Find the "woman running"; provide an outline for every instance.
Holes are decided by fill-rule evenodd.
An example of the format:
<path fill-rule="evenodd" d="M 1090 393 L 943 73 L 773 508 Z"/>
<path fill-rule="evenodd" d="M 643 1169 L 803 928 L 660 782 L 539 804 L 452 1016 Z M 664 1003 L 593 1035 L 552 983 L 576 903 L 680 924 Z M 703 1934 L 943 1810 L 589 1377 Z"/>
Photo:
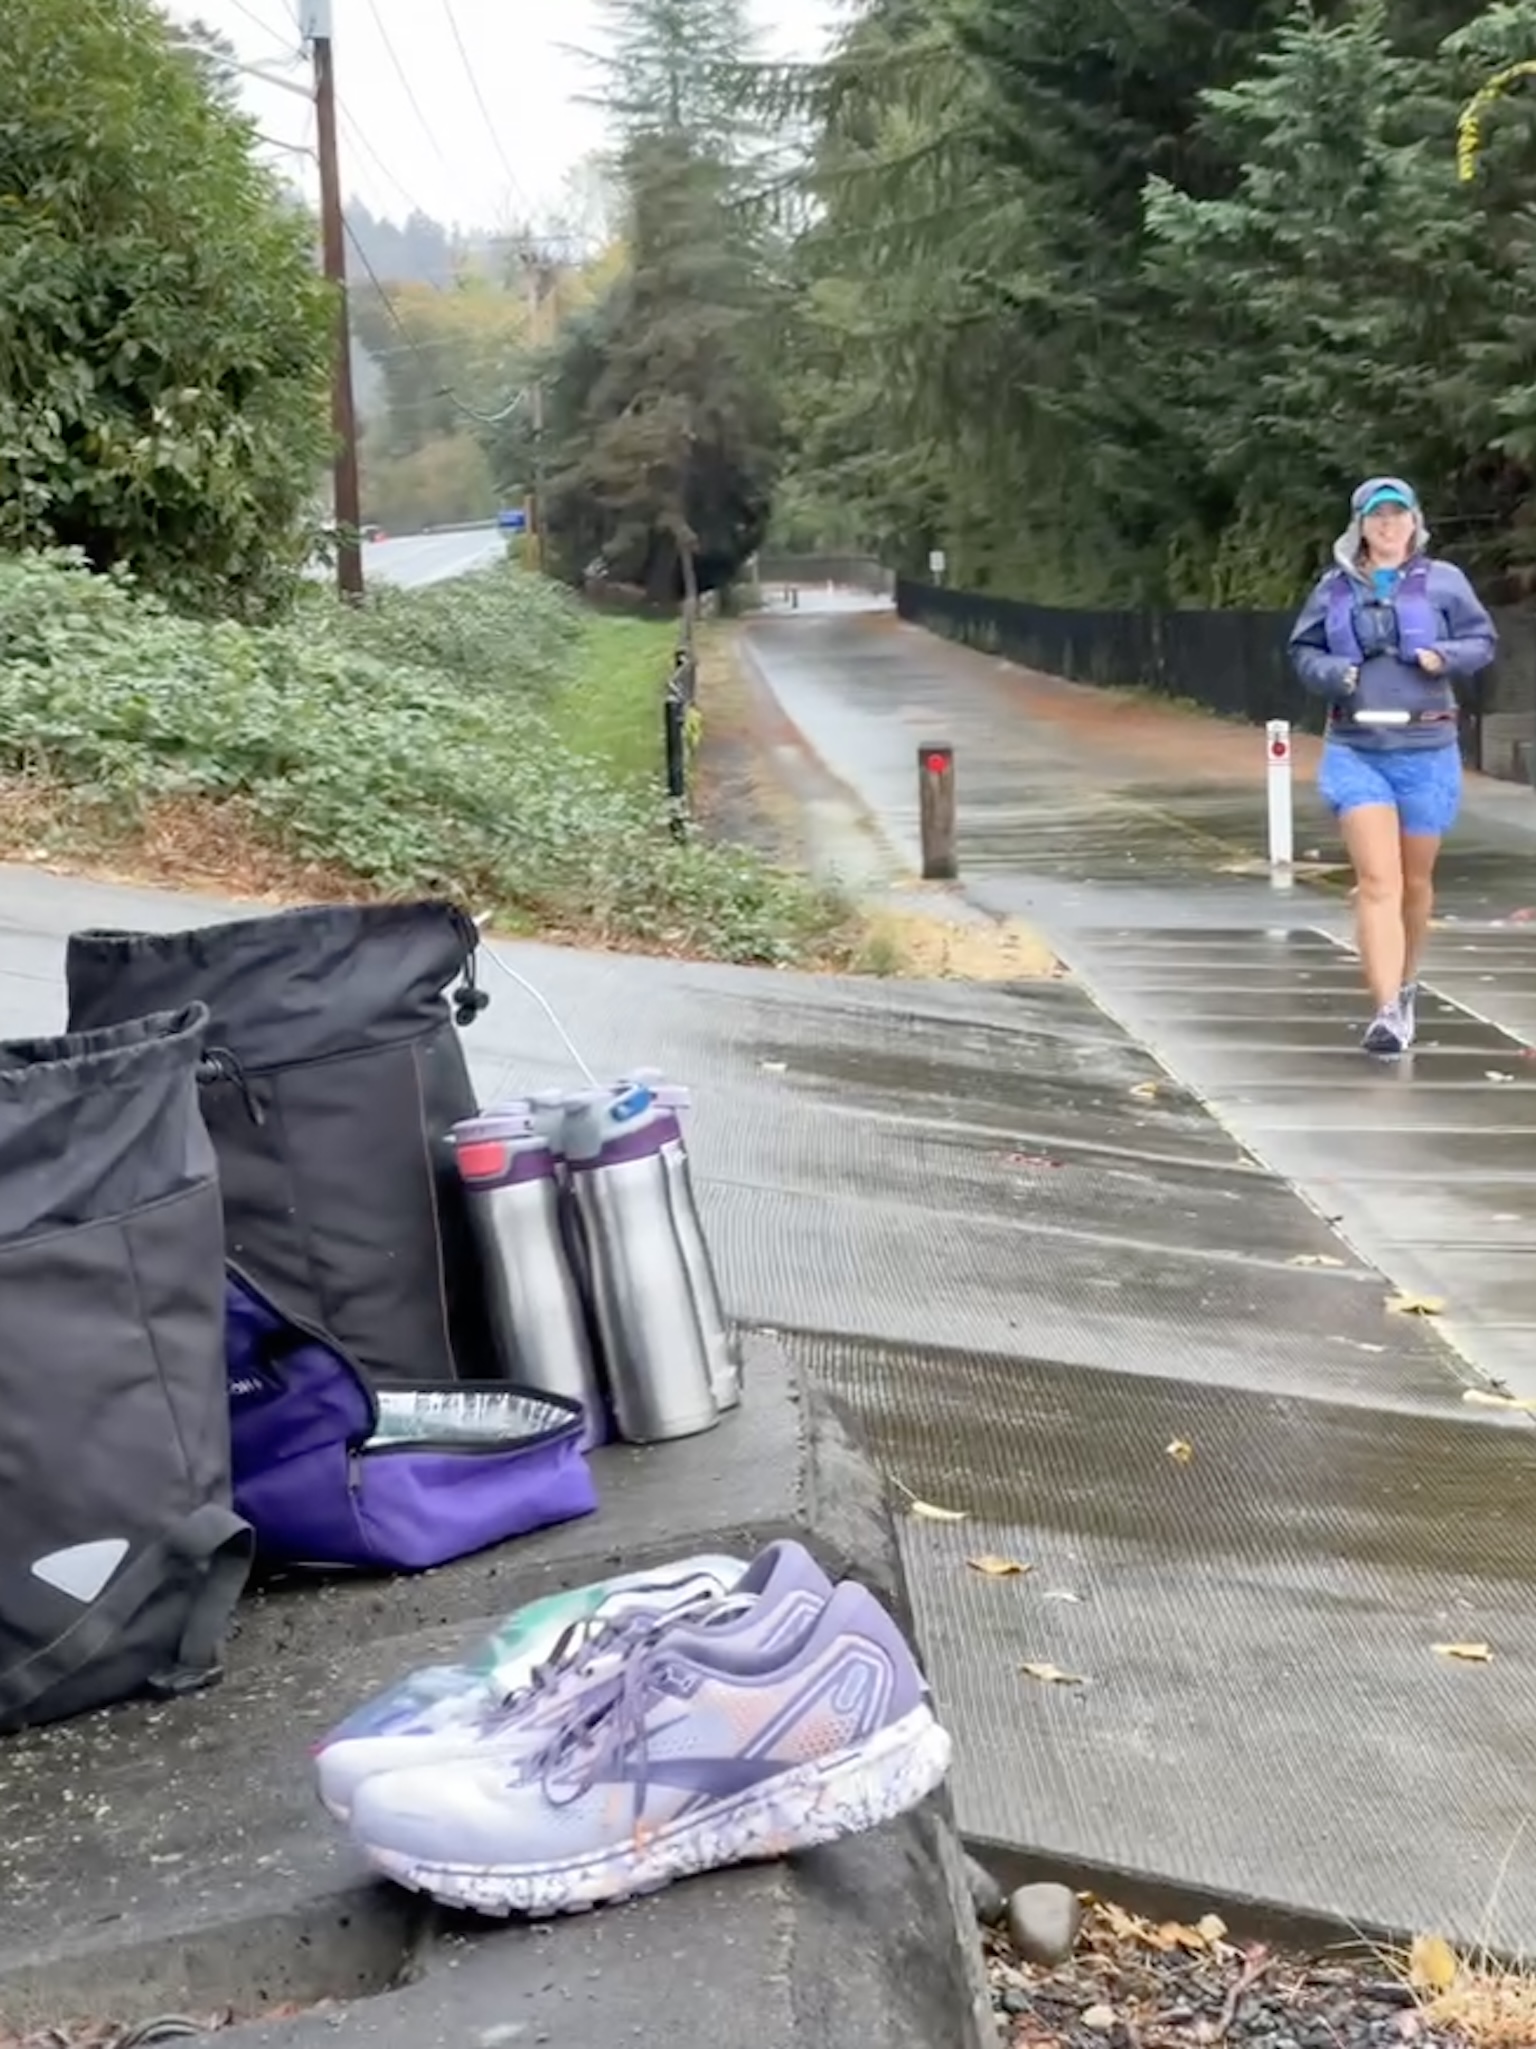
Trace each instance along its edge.
<path fill-rule="evenodd" d="M 1472 678 L 1492 663 L 1498 642 L 1494 625 L 1461 569 L 1428 555 L 1429 536 L 1415 492 L 1399 478 L 1372 478 L 1355 490 L 1349 525 L 1334 547 L 1334 563 L 1308 599 L 1290 635 L 1290 654 L 1301 683 L 1332 706 L 1316 787 L 1337 818 L 1356 879 L 1357 945 L 1375 1013 L 1362 1042 L 1371 1054 L 1398 1055 L 1411 1046 L 1415 1028 L 1416 974 L 1433 907 L 1433 875 L 1441 840 L 1459 810 L 1462 773 L 1454 683 Z"/>

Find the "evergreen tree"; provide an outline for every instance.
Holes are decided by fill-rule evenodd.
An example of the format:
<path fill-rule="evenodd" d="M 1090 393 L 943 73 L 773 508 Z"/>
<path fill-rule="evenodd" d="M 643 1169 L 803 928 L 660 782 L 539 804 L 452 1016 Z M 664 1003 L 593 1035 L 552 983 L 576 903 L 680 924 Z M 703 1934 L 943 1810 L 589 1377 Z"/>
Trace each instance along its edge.
<path fill-rule="evenodd" d="M 574 578 L 600 560 L 607 574 L 666 604 L 727 582 L 760 541 L 768 517 L 777 441 L 766 252 L 743 206 L 753 143 L 734 101 L 734 78 L 751 51 L 744 0 L 605 0 L 610 49 L 601 61 L 602 99 L 616 131 L 618 179 L 625 203 L 625 267 L 594 314 L 568 335 L 556 367 L 550 419 L 552 470 L 547 517 L 560 568 Z"/>

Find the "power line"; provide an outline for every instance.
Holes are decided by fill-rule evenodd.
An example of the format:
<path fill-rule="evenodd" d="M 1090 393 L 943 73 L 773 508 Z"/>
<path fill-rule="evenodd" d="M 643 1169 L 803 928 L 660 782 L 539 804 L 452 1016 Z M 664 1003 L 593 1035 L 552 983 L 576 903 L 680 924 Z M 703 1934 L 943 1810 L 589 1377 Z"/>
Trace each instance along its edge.
<path fill-rule="evenodd" d="M 369 8 L 387 53 L 419 123 L 445 171 L 451 176 L 452 170 L 439 142 L 418 101 L 414 88 L 389 36 L 376 0 L 368 0 Z"/>
<path fill-rule="evenodd" d="M 369 157 L 376 168 L 406 202 L 412 212 L 431 218 L 430 212 L 409 189 L 405 187 L 383 156 L 375 149 L 355 119 L 344 105 L 338 102 L 338 112 L 353 144 Z"/>
<path fill-rule="evenodd" d="M 230 0 L 231 6 L 264 35 L 290 49 L 287 37 L 282 30 L 275 29 L 254 12 L 243 0 Z"/>
<path fill-rule="evenodd" d="M 344 220 L 344 229 L 355 254 L 389 319 L 408 348 L 417 354 L 431 374 L 437 374 L 425 357 L 420 343 L 411 333 L 399 311 L 375 272 L 351 224 Z M 443 386 L 433 393 L 467 418 L 481 426 L 496 426 L 508 420 L 527 400 L 527 392 L 519 392 L 499 411 L 488 414 L 470 406 L 449 387 Z"/>
<path fill-rule="evenodd" d="M 464 42 L 454 10 L 453 0 L 442 0 L 450 28 L 474 96 L 494 148 L 501 162 L 514 197 L 527 209 L 528 200 L 500 138 L 499 132 L 492 118 Z"/>

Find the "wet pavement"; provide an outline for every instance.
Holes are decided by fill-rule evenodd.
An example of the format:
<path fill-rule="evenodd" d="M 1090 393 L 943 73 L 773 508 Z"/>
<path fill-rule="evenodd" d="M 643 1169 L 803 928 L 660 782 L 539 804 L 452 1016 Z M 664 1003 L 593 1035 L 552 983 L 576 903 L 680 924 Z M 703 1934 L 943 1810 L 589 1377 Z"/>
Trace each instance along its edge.
<path fill-rule="evenodd" d="M 1308 787 L 1297 785 L 1297 847 L 1322 873 L 1277 889 L 1265 872 L 1262 761 L 1246 779 L 1182 771 L 1176 746 L 1151 763 L 1101 700 L 1085 718 L 1071 685 L 1022 689 L 1014 672 L 879 614 L 819 616 L 813 607 L 751 628 L 758 670 L 813 747 L 886 833 L 892 879 L 917 867 L 916 754 L 937 740 L 956 747 L 963 888 L 968 902 L 1035 922 L 1107 1015 L 1154 1056 L 1173 1100 L 1208 1111 L 1200 1158 L 1224 1133 L 1244 1282 L 1233 1294 L 1216 1284 L 1215 1204 L 1192 1213 L 1159 1187 L 1171 1272 L 1201 1273 L 1176 1325 L 1163 1319 L 1147 1263 L 1105 1233 L 1096 1291 L 1068 1258 L 1046 1312 L 1028 1254 L 996 1280 L 1026 1341 L 1007 1351 L 936 1313 L 929 1342 L 955 1346 L 948 1358 L 906 1343 L 808 1341 L 820 1372 L 843 1393 L 907 1486 L 976 1520 L 903 1528 L 926 1647 L 962 1734 L 961 1819 L 982 1834 L 1395 1926 L 1454 1926 L 1528 1949 L 1536 1938 L 1536 1848 L 1525 1842 L 1535 1601 L 1530 1421 L 1462 1399 L 1494 1383 L 1536 1397 L 1536 930 L 1519 915 L 1535 892 L 1536 798 L 1473 784 L 1464 826 L 1448 850 L 1417 1049 L 1408 1061 L 1368 1062 L 1337 842 Z M 966 1569 L 967 1556 L 994 1551 L 1036 1568 L 999 1584 Z M 1325 1234 L 1321 1274 L 1280 1221 L 1298 1217 Z M 1432 1646 L 1473 1640 L 1494 1647 L 1490 1665 L 1458 1665 Z M 1006 1665 L 1058 1665 L 1085 1684 L 1040 1684 Z M 1119 1283 L 1124 1325 L 1104 1343 L 1103 1292 Z M 1393 1314 L 1402 1296 L 1439 1303 L 1440 1315 Z M 1026 1101 L 1039 1064 L 1028 1056 L 1014 1068 Z"/>
<path fill-rule="evenodd" d="M 970 900 L 996 912 L 1034 918 L 1104 1006 L 1207 1104 L 1226 1130 L 1296 1187 L 1401 1289 L 1444 1299 L 1444 1331 L 1477 1370 L 1523 1395 L 1536 1395 L 1536 1264 L 1510 1263 L 1510 1247 L 1535 1196 L 1536 928 L 1527 898 L 1536 894 L 1536 796 L 1472 778 L 1464 821 L 1446 849 L 1418 1043 L 1410 1060 L 1366 1063 L 1357 1050 L 1365 1013 L 1348 939 L 1349 916 L 1336 837 L 1306 780 L 1296 782 L 1297 848 L 1324 872 L 1277 890 L 1263 869 L 1265 817 L 1261 774 L 1246 784 L 1180 782 L 1176 756 L 1156 784 L 1107 722 L 1091 750 L 1077 727 L 1025 715 L 1010 695 L 1011 671 L 868 608 L 862 614 L 761 621 L 753 637 L 759 667 L 812 744 L 877 817 L 899 859 L 916 863 L 916 746 L 941 737 L 956 745 L 961 867 Z M 1060 685 L 1066 707 L 1088 694 Z"/>
<path fill-rule="evenodd" d="M 1070 1866 L 1103 1865 L 1371 1926 L 1428 1924 L 1477 1933 L 1524 1801 L 1536 1683 L 1536 1594 L 1524 1503 L 1536 1481 L 1536 1436 L 1521 1418 L 1464 1404 L 1467 1372 L 1426 1320 L 1389 1313 L 1382 1277 L 1070 982 L 994 987 L 824 979 L 523 947 L 507 952 L 553 1002 L 598 1070 L 658 1064 L 696 1090 L 690 1129 L 704 1212 L 730 1307 L 766 1344 L 747 1405 L 759 1428 L 801 1381 L 834 1400 L 872 1451 L 898 1511 L 914 1496 L 967 1517 L 948 1524 L 901 1512 L 898 1537 L 921 1648 L 957 1744 L 956 1811 L 972 1837 Z M 77 924 L 182 925 L 219 908 L 10 872 L 0 875 L 0 1031 L 56 1027 L 64 935 Z M 569 1067 L 535 1008 L 491 971 L 492 1008 L 467 1037 L 486 1097 L 569 1078 Z M 686 1452 L 637 1456 L 689 1492 L 718 1462 L 717 1495 L 749 1501 L 725 1430 Z M 264 1897 L 318 1854 L 291 1814 L 252 1882 Z M 590 1541 L 626 1545 L 628 1481 L 614 1489 Z M 1517 1888 L 1491 1925 L 1521 1941 L 1536 1937 L 1532 1904 Z M 1487 1638 L 1497 1651 L 1490 1666 L 1448 1664 L 1434 1644 Z M 339 1672 L 311 1649 L 291 1684 L 336 1689 Z M 990 1552 L 1032 1570 L 992 1579 L 967 1562 Z M 1054 1664 L 1071 1683 L 1031 1677 L 1026 1665 Z"/>

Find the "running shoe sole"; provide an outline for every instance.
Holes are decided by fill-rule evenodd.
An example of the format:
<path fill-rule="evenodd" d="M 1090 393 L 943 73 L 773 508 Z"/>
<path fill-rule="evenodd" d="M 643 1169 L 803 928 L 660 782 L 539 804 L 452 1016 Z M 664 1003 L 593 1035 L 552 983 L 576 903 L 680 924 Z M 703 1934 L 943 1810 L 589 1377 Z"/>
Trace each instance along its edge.
<path fill-rule="evenodd" d="M 925 1705 L 885 1728 L 865 1745 L 784 1770 L 772 1782 L 592 1856 L 552 1864 L 473 1867 L 417 1860 L 359 1845 L 377 1870 L 407 1889 L 425 1894 L 442 1904 L 501 1918 L 516 1913 L 533 1919 L 581 1911 L 659 1891 L 679 1879 L 747 1862 L 767 1861 L 864 1833 L 916 1807 L 945 1780 L 952 1758 L 951 1738 Z"/>

